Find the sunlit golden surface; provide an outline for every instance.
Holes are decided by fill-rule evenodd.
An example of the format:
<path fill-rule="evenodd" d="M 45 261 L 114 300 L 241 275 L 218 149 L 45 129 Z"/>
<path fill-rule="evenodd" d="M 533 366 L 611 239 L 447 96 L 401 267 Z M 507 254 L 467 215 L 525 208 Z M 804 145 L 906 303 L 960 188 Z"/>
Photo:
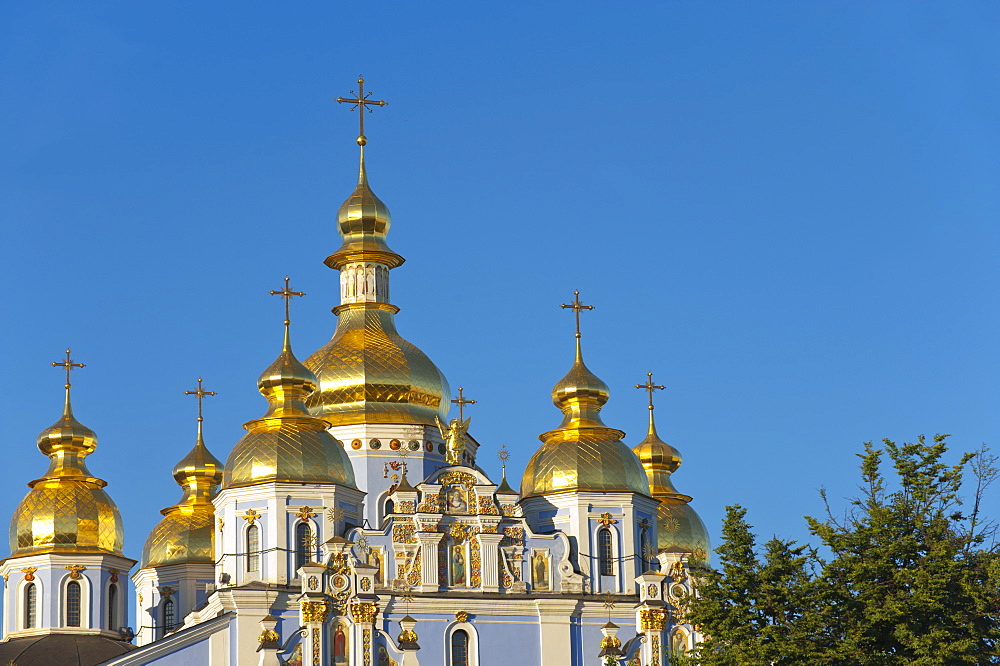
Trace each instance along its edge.
<path fill-rule="evenodd" d="M 601 419 L 599 412 L 610 396 L 607 385 L 592 373 L 584 364 L 578 340 L 575 361 L 569 372 L 553 388 L 552 397 L 554 404 L 563 411 L 564 418 L 559 428 L 541 435 L 542 445 L 531 458 L 522 477 L 521 496 L 526 497 L 569 491 L 632 492 L 648 496 L 650 491 L 646 476 L 638 459 L 629 447 L 622 442 L 623 432 L 606 426 Z"/>
<path fill-rule="evenodd" d="M 201 421 L 199 419 L 196 445 L 173 468 L 173 478 L 185 491 L 179 503 L 162 511 L 164 516 L 147 537 L 139 564 L 143 568 L 190 562 L 214 562 L 213 544 L 215 517 L 212 499 L 223 477 L 223 464 L 211 454 L 204 444 Z"/>
<path fill-rule="evenodd" d="M 223 477 L 223 487 L 227 488 L 271 482 L 333 483 L 356 488 L 353 467 L 341 443 L 327 432 L 328 424 L 323 420 L 307 413 L 304 400 L 318 385 L 315 376 L 297 360 L 291 350 L 286 326 L 285 343 L 279 358 L 263 372 L 258 381 L 258 388 L 268 400 L 269 407 L 265 415 L 244 425 L 248 432 L 233 448 L 227 460 Z"/>
<path fill-rule="evenodd" d="M 97 439 L 93 431 L 77 421 L 73 415 L 68 390 L 62 417 L 38 436 L 38 448 L 51 459 L 45 476 L 28 484 L 31 488 L 13 514 L 9 532 L 10 549 L 13 556 L 53 552 L 80 553 L 106 552 L 121 555 L 123 546 L 124 530 L 118 509 L 103 488 L 107 483 L 91 475 L 84 462 L 85 457 L 96 449 Z"/>
<path fill-rule="evenodd" d="M 319 379 L 319 390 L 306 400 L 311 412 L 334 425 L 364 423 L 435 424 L 435 417 L 447 419 L 449 387 L 444 375 L 424 353 L 397 333 L 392 311 L 360 304 L 356 307 L 339 308 L 337 328 L 332 339 L 304 361 Z"/>
<path fill-rule="evenodd" d="M 692 563 L 707 565 L 710 558 L 710 542 L 706 528 L 695 510 L 688 504 L 693 497 L 678 492 L 673 485 L 672 475 L 682 465 L 682 457 L 678 450 L 661 439 L 657 432 L 652 407 L 650 402 L 648 435 L 633 450 L 641 462 L 653 497 L 662 501 L 658 508 L 657 547 L 659 552 L 678 553 L 690 553 Z"/>

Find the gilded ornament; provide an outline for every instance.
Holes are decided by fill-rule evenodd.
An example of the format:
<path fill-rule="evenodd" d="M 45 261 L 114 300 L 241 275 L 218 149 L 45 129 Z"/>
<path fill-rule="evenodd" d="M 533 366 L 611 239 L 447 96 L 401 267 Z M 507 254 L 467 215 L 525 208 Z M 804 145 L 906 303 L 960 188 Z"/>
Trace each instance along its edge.
<path fill-rule="evenodd" d="M 219 517 L 217 521 L 218 529 L 221 533 L 223 531 L 225 523 L 223 518 Z"/>
<path fill-rule="evenodd" d="M 312 659 L 314 666 L 318 666 L 321 662 L 321 654 L 322 650 L 321 645 L 321 635 L 319 629 L 314 628 L 312 631 L 312 652 L 313 654 Z"/>
<path fill-rule="evenodd" d="M 463 623 L 467 622 L 469 617 L 468 613 L 463 610 L 459 610 L 455 614 L 456 621 Z"/>
<path fill-rule="evenodd" d="M 299 510 L 295 515 L 303 521 L 305 521 L 316 516 L 316 513 L 308 506 L 302 506 Z"/>
<path fill-rule="evenodd" d="M 35 580 L 34 574 L 37 570 L 37 567 L 28 567 L 20 570 L 25 574 L 24 580 L 29 582 Z"/>
<path fill-rule="evenodd" d="M 307 582 L 307 586 L 310 591 L 314 591 L 318 589 L 319 583 L 318 577 L 313 575 L 308 577 Z"/>
<path fill-rule="evenodd" d="M 371 589 L 372 584 L 370 578 L 363 578 L 360 583 L 360 587 L 362 591 L 367 592 Z"/>
<path fill-rule="evenodd" d="M 370 624 L 374 622 L 379 610 L 378 604 L 374 602 L 359 602 L 351 604 L 350 609 L 351 616 L 354 622 L 361 624 Z"/>
<path fill-rule="evenodd" d="M 610 512 L 605 512 L 600 514 L 597 522 L 606 527 L 618 522 L 618 520 L 614 518 Z"/>
<path fill-rule="evenodd" d="M 268 643 L 280 642 L 280 636 L 277 632 L 272 629 L 264 629 L 260 634 L 257 639 L 259 644 Z"/>
<path fill-rule="evenodd" d="M 70 565 L 65 567 L 66 570 L 70 571 L 70 578 L 75 579 L 79 579 L 81 576 L 81 571 L 86 570 L 86 567 L 81 565 Z"/>
<path fill-rule="evenodd" d="M 333 523 L 337 523 L 344 519 L 345 515 L 345 511 L 340 507 L 332 507 L 326 510 L 326 516 L 328 520 Z"/>
<path fill-rule="evenodd" d="M 650 631 L 662 632 L 666 619 L 666 613 L 663 609 L 655 608 L 640 609 L 640 627 L 643 632 Z"/>
<path fill-rule="evenodd" d="M 647 588 L 647 593 L 649 597 L 654 599 L 657 598 L 659 593 L 657 584 L 650 583 Z"/>
<path fill-rule="evenodd" d="M 176 590 L 168 586 L 164 586 L 157 589 L 162 597 L 167 598 L 171 597 Z"/>
<path fill-rule="evenodd" d="M 401 631 L 398 637 L 398 642 L 402 644 L 403 643 L 416 643 L 418 640 L 418 636 L 415 631 L 411 629 L 412 630 L 405 630 Z"/>
<path fill-rule="evenodd" d="M 325 601 L 303 601 L 301 604 L 301 611 L 302 621 L 306 623 L 311 622 L 324 622 L 329 612 L 329 604 Z"/>
<path fill-rule="evenodd" d="M 242 518 L 247 521 L 248 524 L 253 525 L 259 516 L 261 515 L 251 508 L 246 511 Z"/>
<path fill-rule="evenodd" d="M 110 582 L 115 583 L 119 581 L 119 575 L 120 571 L 114 568 L 109 568 L 108 571 L 110 575 Z"/>
<path fill-rule="evenodd" d="M 621 641 L 615 636 L 606 636 L 602 638 L 598 646 L 603 649 L 613 648 L 616 649 L 621 647 Z"/>

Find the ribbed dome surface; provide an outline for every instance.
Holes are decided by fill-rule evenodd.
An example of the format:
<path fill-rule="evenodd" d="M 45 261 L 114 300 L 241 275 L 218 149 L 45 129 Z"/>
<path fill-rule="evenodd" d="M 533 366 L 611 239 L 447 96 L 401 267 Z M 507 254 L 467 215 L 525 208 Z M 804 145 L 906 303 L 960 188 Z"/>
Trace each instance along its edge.
<path fill-rule="evenodd" d="M 447 419 L 449 387 L 445 376 L 424 353 L 397 333 L 393 312 L 378 308 L 347 308 L 339 312 L 337 329 L 329 342 L 306 359 L 305 364 L 319 379 L 319 389 L 305 401 L 311 413 L 334 425 L 362 423 L 435 424 L 435 417 Z"/>

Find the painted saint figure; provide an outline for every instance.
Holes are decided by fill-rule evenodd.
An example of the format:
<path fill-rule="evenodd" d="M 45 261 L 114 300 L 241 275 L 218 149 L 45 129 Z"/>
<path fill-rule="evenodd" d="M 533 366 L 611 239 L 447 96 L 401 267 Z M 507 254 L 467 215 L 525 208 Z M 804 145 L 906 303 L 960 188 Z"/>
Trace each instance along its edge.
<path fill-rule="evenodd" d="M 452 573 L 452 585 L 456 586 L 465 585 L 465 565 L 464 546 L 460 544 L 456 544 L 452 549 L 451 565 Z"/>
<path fill-rule="evenodd" d="M 335 632 L 333 644 L 334 664 L 347 664 L 346 635 L 342 624 L 337 624 L 337 628 Z"/>

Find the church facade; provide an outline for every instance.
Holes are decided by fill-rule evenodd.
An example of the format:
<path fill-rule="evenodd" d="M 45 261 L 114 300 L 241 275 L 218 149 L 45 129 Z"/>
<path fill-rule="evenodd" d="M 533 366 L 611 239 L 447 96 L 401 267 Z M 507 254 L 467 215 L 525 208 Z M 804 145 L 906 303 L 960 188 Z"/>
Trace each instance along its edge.
<path fill-rule="evenodd" d="M 660 439 L 654 423 L 652 374 L 642 387 L 649 392 L 649 426 L 645 439 L 628 446 L 623 432 L 603 423 L 600 411 L 611 395 L 608 387 L 584 362 L 578 293 L 569 305 L 577 319 L 573 363 L 551 392 L 561 416 L 545 434 L 515 489 L 505 476 L 490 478 L 476 463 L 480 444 L 470 433 L 462 391 L 454 401 L 446 377 L 423 352 L 398 334 L 390 295 L 390 272 L 405 261 L 387 245 L 390 212 L 369 186 L 362 124 L 358 184 L 337 213 L 341 245 L 324 262 L 339 275 L 341 303 L 334 309 L 338 322 L 330 342 L 300 361 L 293 351 L 287 303 L 296 295 L 288 283 L 275 293 L 286 300 L 285 326 L 277 357 L 261 374 L 257 385 L 268 405 L 223 462 L 211 454 L 202 437 L 200 408 L 196 442 L 172 470 L 184 492 L 149 535 L 138 562 L 122 554 L 123 522 L 103 480 L 91 475 L 83 460 L 97 448 L 96 434 L 75 419 L 70 401 L 70 371 L 79 365 L 66 353 L 66 398 L 62 417 L 39 436 L 38 447 L 51 460 L 46 474 L 34 482 L 10 521 L 10 554 L 0 566 L 5 586 L 0 663 L 32 664 L 376 666 L 537 664 L 575 666 L 615 663 L 661 666 L 700 638 L 684 615 L 698 569 L 708 565 L 708 534 L 686 495 L 676 491 L 671 478 L 682 462 L 678 451 Z M 361 81 L 357 98 L 337 100 L 368 106 Z M 125 576 L 136 588 L 130 601 Z M 198 384 L 197 399 L 211 395 Z M 448 419 L 452 402 L 459 415 Z"/>

